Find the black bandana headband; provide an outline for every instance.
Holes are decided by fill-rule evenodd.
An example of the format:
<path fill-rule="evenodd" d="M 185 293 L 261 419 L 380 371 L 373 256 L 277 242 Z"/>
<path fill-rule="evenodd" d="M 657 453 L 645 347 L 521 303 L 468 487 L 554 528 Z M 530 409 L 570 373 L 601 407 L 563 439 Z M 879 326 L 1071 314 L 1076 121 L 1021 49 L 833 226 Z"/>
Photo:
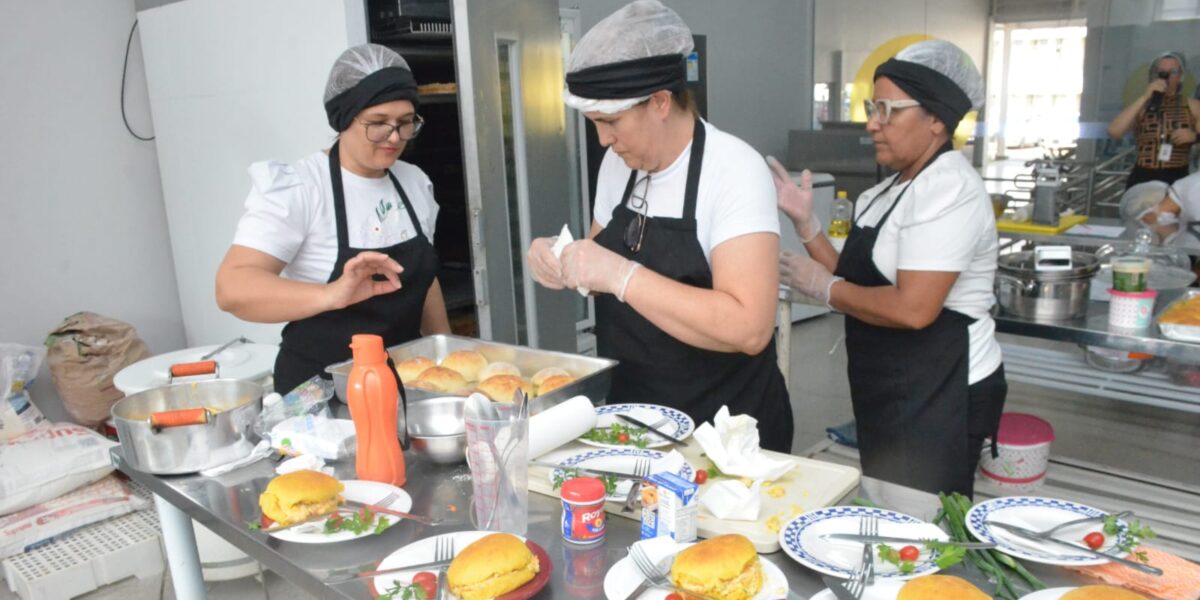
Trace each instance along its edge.
<path fill-rule="evenodd" d="M 410 100 L 416 109 L 418 102 L 418 94 L 416 81 L 411 71 L 401 67 L 386 67 L 368 75 L 353 87 L 337 95 L 325 103 L 328 122 L 333 129 L 339 132 L 345 131 L 350 125 L 357 114 L 368 107 L 397 100 Z"/>
<path fill-rule="evenodd" d="M 669 54 L 642 58 L 589 67 L 566 75 L 567 88 L 572 95 L 582 98 L 598 100 L 639 98 L 664 89 L 679 94 L 686 88 L 686 57 L 681 54 Z"/>
<path fill-rule="evenodd" d="M 971 102 L 963 90 L 952 80 L 934 69 L 915 63 L 892 58 L 882 64 L 875 70 L 874 79 L 886 76 L 902 90 L 918 102 L 946 125 L 948 133 L 952 135 L 963 117 L 971 110 Z"/>

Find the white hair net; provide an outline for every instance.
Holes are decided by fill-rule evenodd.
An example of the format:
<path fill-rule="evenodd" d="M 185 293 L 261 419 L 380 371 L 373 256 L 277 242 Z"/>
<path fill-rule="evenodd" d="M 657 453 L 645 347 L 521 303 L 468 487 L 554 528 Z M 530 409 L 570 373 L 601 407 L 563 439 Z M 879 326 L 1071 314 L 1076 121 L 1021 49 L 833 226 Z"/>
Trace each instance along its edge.
<path fill-rule="evenodd" d="M 347 49 L 339 56 L 331 69 L 324 94 L 323 102 L 327 102 L 347 90 L 352 88 L 369 75 L 384 68 L 391 67 L 400 67 L 412 71 L 407 62 L 396 52 L 382 45 L 368 43 Z"/>
<path fill-rule="evenodd" d="M 944 75 L 956 84 L 970 100 L 972 109 L 977 110 L 983 106 L 985 98 L 983 80 L 979 71 L 968 54 L 956 45 L 943 40 L 926 40 L 909 46 L 898 53 L 895 59 L 922 65 Z"/>
<path fill-rule="evenodd" d="M 678 14 L 657 0 L 635 0 L 600 21 L 582 37 L 571 55 L 567 71 L 571 73 L 591 67 L 655 56 L 676 54 L 687 55 L 692 52 L 694 45 L 691 31 Z M 643 101 L 648 97 L 613 99 L 591 99 L 574 96 L 564 86 L 563 99 L 568 106 L 584 112 L 602 112 L 610 114 L 625 110 Z"/>

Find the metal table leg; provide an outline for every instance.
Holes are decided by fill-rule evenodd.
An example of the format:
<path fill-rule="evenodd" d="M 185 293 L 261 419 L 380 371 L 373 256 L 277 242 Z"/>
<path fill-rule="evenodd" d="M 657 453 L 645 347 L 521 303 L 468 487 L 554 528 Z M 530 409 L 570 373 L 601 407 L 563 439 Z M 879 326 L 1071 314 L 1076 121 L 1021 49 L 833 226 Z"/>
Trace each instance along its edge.
<path fill-rule="evenodd" d="M 165 549 L 176 597 L 179 600 L 204 600 L 206 596 L 200 561 L 191 519 L 185 513 L 157 495 L 153 496 L 161 524 Z"/>

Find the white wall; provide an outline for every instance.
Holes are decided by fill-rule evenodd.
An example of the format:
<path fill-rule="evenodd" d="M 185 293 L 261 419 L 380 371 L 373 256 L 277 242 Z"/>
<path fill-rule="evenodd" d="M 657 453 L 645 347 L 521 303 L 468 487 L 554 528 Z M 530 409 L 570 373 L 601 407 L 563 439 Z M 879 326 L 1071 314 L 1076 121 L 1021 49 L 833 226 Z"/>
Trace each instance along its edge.
<path fill-rule="evenodd" d="M 5 142 L 0 147 L 0 204 L 4 226 L 0 241 L 0 341 L 37 345 L 67 315 L 87 309 L 130 322 L 155 353 L 182 348 L 184 336 L 153 142 L 136 141 L 123 127 L 119 104 L 120 82 L 126 40 L 134 20 L 134 0 L 83 1 L 41 0 L 34 2 L 0 1 L 0 128 Z M 152 132 L 140 49 L 135 36 L 127 83 L 127 112 L 134 130 L 144 135 Z M 61 416 L 49 375 L 44 371 L 32 391 L 34 401 L 52 416 Z"/>
<path fill-rule="evenodd" d="M 695 34 L 706 36 L 708 64 L 707 71 L 708 118 L 714 125 L 739 137 L 764 154 L 786 156 L 789 129 L 809 129 L 812 97 L 811 54 L 812 0 L 762 0 L 730 2 L 725 0 L 663 0 L 664 4 L 677 11 Z M 581 29 L 584 33 L 600 20 L 626 4 L 630 0 L 559 0 L 562 8 L 580 8 Z"/>

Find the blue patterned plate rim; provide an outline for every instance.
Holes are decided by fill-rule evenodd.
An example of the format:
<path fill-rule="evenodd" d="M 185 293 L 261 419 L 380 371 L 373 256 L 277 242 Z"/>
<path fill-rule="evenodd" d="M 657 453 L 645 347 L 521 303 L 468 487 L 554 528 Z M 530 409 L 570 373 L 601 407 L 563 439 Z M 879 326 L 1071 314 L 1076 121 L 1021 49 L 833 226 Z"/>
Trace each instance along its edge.
<path fill-rule="evenodd" d="M 1002 537 L 994 536 L 987 522 L 989 515 L 1000 510 L 1021 507 L 1032 507 L 1047 508 L 1065 511 L 1084 517 L 1100 516 L 1109 513 L 1081 503 L 1051 498 L 1028 496 L 1011 496 L 996 498 L 979 503 L 970 509 L 966 516 L 966 524 L 971 533 L 980 540 L 998 544 L 996 549 L 1016 557 L 1047 564 L 1084 566 L 1107 563 L 1106 559 L 1085 555 L 1069 555 L 1042 553 L 1023 547 L 1014 546 Z M 1117 548 L 1128 539 L 1128 525 L 1120 521 L 1117 540 L 1113 547 Z"/>
<path fill-rule="evenodd" d="M 803 532 L 809 526 L 826 520 L 853 517 L 874 516 L 893 523 L 906 524 L 928 524 L 927 522 L 903 513 L 880 508 L 856 506 L 835 506 L 811 510 L 798 516 L 786 524 L 779 532 L 780 545 L 792 559 L 819 572 L 836 577 L 846 578 L 852 576 L 852 570 L 841 566 L 829 563 L 814 555 L 802 547 L 800 539 Z M 879 572 L 877 559 L 876 579 L 886 580 L 905 580 L 920 576 L 934 573 L 939 570 L 934 561 L 940 553 L 931 550 L 924 560 L 920 563 L 912 573 L 904 574 L 897 571 Z"/>
<path fill-rule="evenodd" d="M 668 455 L 667 453 L 655 450 L 625 447 L 623 448 L 608 448 L 578 453 L 558 462 L 561 466 L 568 467 L 575 466 L 592 459 L 619 456 L 645 456 L 654 461 L 660 460 Z M 695 470 L 685 459 L 676 474 L 689 481 L 693 481 Z M 549 476 L 552 481 L 561 474 L 562 469 L 551 469 Z M 606 499 L 616 501 L 624 501 L 626 498 L 609 495 Z"/>

